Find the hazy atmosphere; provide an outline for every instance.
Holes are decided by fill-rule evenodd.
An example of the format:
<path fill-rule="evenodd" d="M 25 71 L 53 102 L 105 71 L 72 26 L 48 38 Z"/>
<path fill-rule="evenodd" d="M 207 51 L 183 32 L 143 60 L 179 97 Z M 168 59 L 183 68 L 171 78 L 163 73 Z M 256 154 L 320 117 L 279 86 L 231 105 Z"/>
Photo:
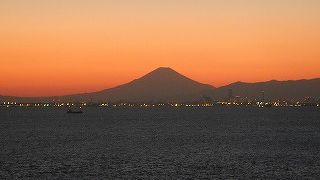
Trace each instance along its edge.
<path fill-rule="evenodd" d="M 111 87 L 131 81 L 160 66 L 170 67 L 195 80 L 218 87 L 236 81 L 255 82 L 275 79 L 280 80 L 311 78 L 320 77 L 320 10 L 320 1 L 316 0 L 303 1 L 299 0 L 227 0 L 223 1 L 209 0 L 167 0 L 161 1 L 139 0 L 134 1 L 124 0 L 111 0 L 107 1 L 97 0 L 86 1 L 82 0 L 55 1 L 47 0 L 0 0 L 0 71 L 2 75 L 0 79 L 0 95 L 37 96 L 60 95 L 95 91 Z"/>
<path fill-rule="evenodd" d="M 0 179 L 320 179 L 320 0 L 23 0 L 0 0 Z"/>

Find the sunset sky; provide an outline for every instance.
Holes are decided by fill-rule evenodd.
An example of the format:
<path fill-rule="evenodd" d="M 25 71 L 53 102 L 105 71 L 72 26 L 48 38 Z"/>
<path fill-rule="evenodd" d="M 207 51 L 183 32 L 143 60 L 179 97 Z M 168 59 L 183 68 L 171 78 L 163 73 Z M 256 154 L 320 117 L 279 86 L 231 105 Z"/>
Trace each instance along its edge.
<path fill-rule="evenodd" d="M 139 77 L 160 66 L 170 67 L 192 79 L 218 87 L 237 81 L 252 82 L 272 80 L 307 79 L 320 77 L 320 0 L 315 0 L 0 0 L 0 95 L 31 96 L 37 96 L 60 95 L 101 90 L 125 83 Z"/>

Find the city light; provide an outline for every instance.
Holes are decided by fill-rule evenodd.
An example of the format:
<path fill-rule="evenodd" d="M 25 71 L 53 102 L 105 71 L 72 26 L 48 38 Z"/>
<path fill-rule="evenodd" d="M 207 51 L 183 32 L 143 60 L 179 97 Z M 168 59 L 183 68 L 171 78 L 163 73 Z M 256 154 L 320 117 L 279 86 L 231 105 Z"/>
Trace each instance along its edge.
<path fill-rule="evenodd" d="M 91 107 L 120 107 L 118 108 L 125 107 L 141 107 L 146 108 L 169 107 L 174 107 L 178 108 L 191 107 L 205 107 L 228 106 L 242 106 L 249 107 L 247 106 L 264 108 L 275 107 L 309 107 L 311 106 L 316 107 L 320 106 L 319 100 L 315 98 L 313 99 L 307 96 L 307 98 L 296 100 L 295 99 L 291 100 L 276 100 L 270 101 L 250 100 L 246 98 L 243 99 L 239 98 L 237 100 L 227 101 L 229 100 L 223 101 L 202 102 L 184 103 L 179 102 L 163 103 L 135 103 L 121 102 L 117 103 L 105 102 L 101 103 L 87 102 L 78 102 L 80 103 L 72 102 L 60 102 L 52 101 L 54 102 L 32 103 L 25 103 L 13 101 L 11 102 L 1 102 L 0 107 L 40 107 L 38 108 L 45 107 L 59 107 L 59 108 L 75 106 L 76 107 L 82 107 L 86 106 Z"/>

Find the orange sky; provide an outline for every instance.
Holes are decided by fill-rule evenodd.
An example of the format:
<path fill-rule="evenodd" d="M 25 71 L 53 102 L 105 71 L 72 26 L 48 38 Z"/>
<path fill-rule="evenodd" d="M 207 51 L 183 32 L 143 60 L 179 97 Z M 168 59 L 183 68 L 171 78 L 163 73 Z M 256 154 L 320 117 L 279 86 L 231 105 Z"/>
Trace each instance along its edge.
<path fill-rule="evenodd" d="M 320 0 L 268 0 L 226 0 L 222 2 L 213 0 L 165 0 L 161 1 L 141 0 L 132 1 L 126 0 L 70 0 L 66 1 L 36 0 L 0 0 L 0 95 L 35 96 L 59 95 L 100 90 L 122 84 L 139 77 L 160 66 L 170 67 L 195 80 L 216 86 L 220 86 L 237 81 L 255 82 L 274 79 L 282 80 L 320 77 Z"/>

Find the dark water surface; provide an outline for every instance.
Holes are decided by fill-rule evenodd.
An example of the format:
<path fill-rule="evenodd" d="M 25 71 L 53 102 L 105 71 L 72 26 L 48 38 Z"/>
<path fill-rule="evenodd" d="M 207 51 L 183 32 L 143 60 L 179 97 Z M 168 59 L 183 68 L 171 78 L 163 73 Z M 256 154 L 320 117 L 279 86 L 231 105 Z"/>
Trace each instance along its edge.
<path fill-rule="evenodd" d="M 146 109 L 140 108 L 86 108 L 84 114 L 67 114 L 65 109 L 47 108 L 0 108 L 0 179 L 89 179 L 140 178 L 163 179 L 200 179 L 204 178 L 217 179 L 277 179 L 281 178 L 294 179 L 320 179 L 320 108 L 276 108 L 262 109 L 250 107 L 211 107 L 209 108 L 152 108 Z"/>

